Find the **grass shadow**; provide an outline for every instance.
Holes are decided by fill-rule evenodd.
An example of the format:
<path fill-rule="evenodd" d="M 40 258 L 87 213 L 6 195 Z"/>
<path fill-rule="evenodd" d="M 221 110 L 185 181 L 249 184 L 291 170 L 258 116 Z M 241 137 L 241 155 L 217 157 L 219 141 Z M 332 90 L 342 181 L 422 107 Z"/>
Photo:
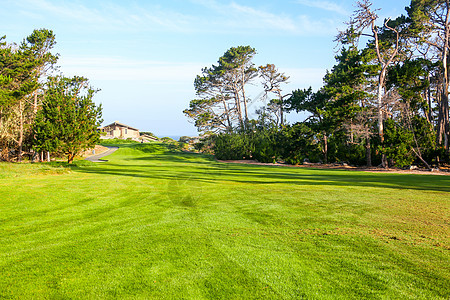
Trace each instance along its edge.
<path fill-rule="evenodd" d="M 203 161 L 192 161 L 180 159 L 175 156 L 166 156 L 156 158 L 139 160 L 142 164 L 123 165 L 119 164 L 105 163 L 105 165 L 92 168 L 79 167 L 74 170 L 79 172 L 118 176 L 124 176 L 170 180 L 177 179 L 213 183 L 217 181 L 259 185 L 281 184 L 335 186 L 347 186 L 385 188 L 438 191 L 443 192 L 450 192 L 450 176 L 431 175 L 399 174 L 375 174 L 364 172 L 340 170 L 306 169 L 286 169 L 282 167 L 248 166 L 232 166 L 222 163 Z M 154 163 L 145 165 L 145 161 Z M 160 161 L 161 165 L 155 164 Z"/>

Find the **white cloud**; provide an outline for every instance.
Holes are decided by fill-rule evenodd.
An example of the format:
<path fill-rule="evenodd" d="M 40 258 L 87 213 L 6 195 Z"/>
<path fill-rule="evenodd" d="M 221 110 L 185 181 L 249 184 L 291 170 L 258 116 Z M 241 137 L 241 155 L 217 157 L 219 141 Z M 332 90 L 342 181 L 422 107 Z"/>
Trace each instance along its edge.
<path fill-rule="evenodd" d="M 312 0 L 297 0 L 297 3 L 310 7 L 312 7 L 337 13 L 343 15 L 349 15 L 349 13 L 346 9 L 339 5 L 333 2 L 328 1 Z"/>

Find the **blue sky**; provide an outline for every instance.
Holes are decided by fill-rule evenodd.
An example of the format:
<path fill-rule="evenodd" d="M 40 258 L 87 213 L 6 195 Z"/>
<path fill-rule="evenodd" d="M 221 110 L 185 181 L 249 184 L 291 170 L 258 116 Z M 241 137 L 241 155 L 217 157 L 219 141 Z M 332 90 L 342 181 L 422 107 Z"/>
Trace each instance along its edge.
<path fill-rule="evenodd" d="M 62 71 L 66 76 L 79 75 L 89 78 L 93 86 L 102 90 L 95 96 L 95 102 L 103 104 L 103 117 L 105 125 L 116 120 L 144 131 L 151 131 L 160 136 L 197 135 L 196 129 L 181 112 L 196 95 L 192 83 L 203 67 L 210 67 L 230 46 L 249 45 L 258 50 L 253 62 L 258 65 L 272 63 L 291 78 L 285 88 L 286 93 L 298 88 L 320 88 L 325 71 L 334 65 L 335 45 L 333 41 L 338 29 L 342 29 L 353 11 L 356 1 L 342 0 L 316 0 L 243 1 L 196 0 L 132 1 L 0 0 L 1 35 L 7 35 L 7 42 L 19 42 L 35 29 L 42 28 L 52 29 L 56 35 L 57 45 L 54 51 L 61 55 L 59 62 Z M 394 17 L 405 13 L 404 7 L 410 4 L 410 0 L 373 0 L 373 8 L 383 8 L 378 12 L 381 20 L 386 17 Z M 292 121 L 302 117 L 292 115 L 288 117 Z M 256 95 L 260 90 L 255 86 L 252 92 Z M 251 110 L 262 104 L 255 103 Z"/>

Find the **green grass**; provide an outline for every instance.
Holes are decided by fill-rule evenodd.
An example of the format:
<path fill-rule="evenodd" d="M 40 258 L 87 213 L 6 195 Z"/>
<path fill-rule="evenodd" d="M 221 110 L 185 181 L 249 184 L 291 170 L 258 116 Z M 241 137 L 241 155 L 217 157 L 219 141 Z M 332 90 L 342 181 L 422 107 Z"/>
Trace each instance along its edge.
<path fill-rule="evenodd" d="M 208 157 L 195 154 L 169 152 L 162 144 L 125 144 L 102 164 L 79 162 L 72 167 L 62 164 L 0 164 L 0 298 L 17 299 L 302 299 L 449 299 L 450 274 L 449 265 L 449 219 L 450 177 L 431 175 L 381 174 L 336 170 L 321 170 L 218 163 Z"/>

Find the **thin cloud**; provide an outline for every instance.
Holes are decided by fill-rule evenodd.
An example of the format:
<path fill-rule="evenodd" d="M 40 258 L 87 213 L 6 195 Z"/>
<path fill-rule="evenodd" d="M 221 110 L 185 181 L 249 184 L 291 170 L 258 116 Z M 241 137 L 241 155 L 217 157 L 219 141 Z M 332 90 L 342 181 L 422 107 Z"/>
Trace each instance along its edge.
<path fill-rule="evenodd" d="M 65 18 L 74 19 L 82 22 L 91 23 L 106 23 L 106 20 L 103 14 L 99 11 L 94 9 L 90 9 L 84 6 L 79 4 L 75 4 L 64 2 L 61 4 L 55 4 L 49 1 L 43 0 L 29 0 L 23 2 L 24 9 L 26 7 L 33 8 L 33 12 L 39 11 L 43 11 L 59 17 L 60 18 Z"/>
<path fill-rule="evenodd" d="M 330 19 L 313 19 L 306 15 L 297 15 L 277 14 L 249 6 L 242 5 L 235 2 L 228 4 L 221 4 L 215 0 L 191 0 L 192 3 L 202 6 L 212 11 L 217 15 L 222 16 L 216 22 L 221 24 L 216 28 L 226 25 L 227 31 L 239 29 L 242 33 L 242 29 L 253 30 L 258 30 L 259 33 L 263 32 L 265 35 L 269 32 L 279 32 L 297 35 L 331 35 L 335 34 L 337 25 L 341 23 L 341 20 L 337 21 Z"/>
<path fill-rule="evenodd" d="M 246 23 L 260 28 L 275 29 L 286 31 L 295 32 L 299 30 L 295 23 L 290 17 L 286 16 L 280 16 L 275 14 L 260 10 L 247 6 L 240 5 L 233 2 L 229 6 L 235 14 L 237 14 L 240 20 L 247 20 Z"/>
<path fill-rule="evenodd" d="M 343 15 L 349 15 L 349 13 L 346 9 L 339 5 L 333 2 L 327 1 L 304 0 L 303 0 L 297 0 L 297 3 L 310 7 L 316 8 L 333 12 Z"/>
<path fill-rule="evenodd" d="M 177 32 L 191 31 L 196 19 L 191 16 L 174 11 L 163 10 L 159 6 L 155 6 L 150 9 L 146 9 L 136 5 L 126 6 L 109 2 L 102 2 L 98 8 L 93 8 L 90 6 L 64 1 L 59 2 L 46 0 L 25 0 L 16 4 L 21 7 L 23 14 L 33 15 L 37 18 L 41 15 L 51 15 L 53 19 L 58 18 L 68 22 L 76 21 L 78 26 L 88 26 L 91 30 L 92 27 L 105 28 L 109 30 L 132 31 L 155 31 L 159 30 Z"/>
<path fill-rule="evenodd" d="M 51 15 L 46 19 L 61 19 L 65 22 L 76 23 L 77 28 L 83 28 L 88 27 L 90 31 L 94 28 L 102 31 L 111 30 L 118 32 L 155 32 L 198 33 L 237 34 L 272 34 L 311 35 L 327 35 L 334 34 L 337 22 L 329 19 L 314 19 L 304 15 L 296 15 L 289 12 L 280 14 L 251 6 L 240 4 L 236 1 L 223 4 L 215 0 L 191 0 L 193 7 L 198 6 L 201 15 L 192 12 L 188 14 L 173 9 L 167 9 L 159 5 L 143 5 L 136 3 L 127 5 L 106 1 L 94 6 L 77 2 L 45 0 L 24 0 L 16 3 L 25 14 L 33 14 L 36 18 L 40 15 Z M 327 2 L 315 2 L 308 0 L 297 0 L 305 4 L 329 8 L 339 11 L 338 6 L 331 5 Z"/>

